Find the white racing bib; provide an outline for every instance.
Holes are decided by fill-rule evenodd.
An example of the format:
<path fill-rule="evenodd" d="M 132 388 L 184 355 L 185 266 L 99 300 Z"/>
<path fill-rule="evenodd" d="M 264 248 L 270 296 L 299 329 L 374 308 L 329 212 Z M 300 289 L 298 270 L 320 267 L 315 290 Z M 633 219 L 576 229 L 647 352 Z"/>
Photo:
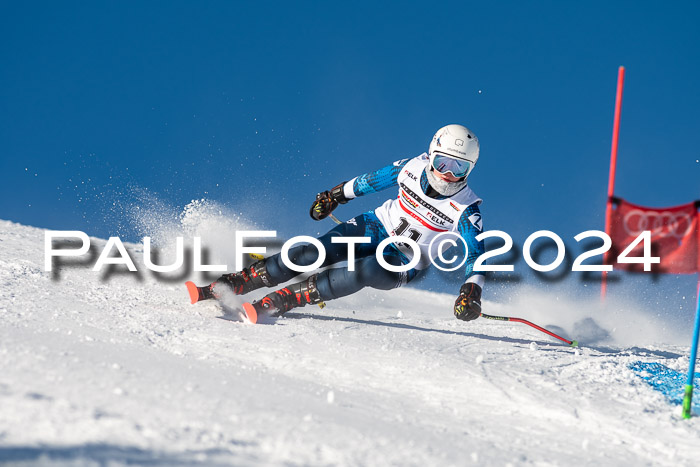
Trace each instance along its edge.
<path fill-rule="evenodd" d="M 398 176 L 399 193 L 397 198 L 388 200 L 374 211 L 390 236 L 407 236 L 417 243 L 421 251 L 421 258 L 416 268 L 425 269 L 431 264 L 431 260 L 437 256 L 439 250 L 434 246 L 433 251 L 429 252 L 429 244 L 435 236 L 443 232 L 454 232 L 458 234 L 458 221 L 465 209 L 470 205 L 476 203 L 480 204 L 482 200 L 467 186 L 451 197 L 439 200 L 431 198 L 424 194 L 420 184 L 420 178 L 428 162 L 428 157 L 425 153 L 407 162 Z M 413 255 L 413 251 L 409 246 L 396 241 L 397 247 L 410 259 Z"/>

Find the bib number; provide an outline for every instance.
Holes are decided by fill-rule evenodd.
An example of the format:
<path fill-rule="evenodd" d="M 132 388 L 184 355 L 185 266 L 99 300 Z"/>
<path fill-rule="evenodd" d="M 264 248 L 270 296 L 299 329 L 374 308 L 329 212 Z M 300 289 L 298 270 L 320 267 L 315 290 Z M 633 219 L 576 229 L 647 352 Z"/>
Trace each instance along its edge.
<path fill-rule="evenodd" d="M 404 217 L 400 217 L 400 222 L 398 226 L 394 230 L 395 234 L 398 236 L 404 235 L 404 232 L 408 232 L 407 236 L 416 243 L 422 235 L 419 231 L 411 228 L 409 229 L 410 222 Z"/>

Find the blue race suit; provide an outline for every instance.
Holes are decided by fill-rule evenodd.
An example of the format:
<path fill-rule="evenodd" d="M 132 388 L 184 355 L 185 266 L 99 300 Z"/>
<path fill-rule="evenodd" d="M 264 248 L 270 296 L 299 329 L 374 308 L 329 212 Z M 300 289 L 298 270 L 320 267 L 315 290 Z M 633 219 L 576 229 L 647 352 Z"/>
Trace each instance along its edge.
<path fill-rule="evenodd" d="M 467 186 L 451 197 L 440 196 L 431 189 L 425 171 L 428 161 L 427 155 L 423 154 L 415 158 L 398 161 L 383 168 L 359 176 L 344 184 L 344 194 L 349 199 L 394 187 L 399 187 L 399 196 L 386 202 L 375 210 L 364 213 L 339 225 L 318 239 L 328 253 L 321 267 L 330 266 L 347 260 L 348 244 L 330 242 L 333 236 L 369 237 L 372 242 L 355 246 L 355 271 L 349 271 L 347 267 L 330 268 L 318 274 L 316 286 L 322 299 L 329 300 L 352 294 L 368 286 L 385 291 L 403 285 L 415 278 L 418 271 L 427 267 L 430 259 L 427 246 L 432 238 L 442 232 L 453 232 L 463 238 L 468 248 L 466 264 L 466 281 L 476 283 L 483 287 L 484 277 L 473 272 L 474 261 L 484 252 L 483 241 L 477 241 L 475 237 L 482 231 L 482 222 L 479 207 L 481 201 Z M 375 256 L 377 245 L 391 235 L 404 235 L 416 241 L 421 249 L 421 262 L 414 268 L 405 272 L 391 272 L 381 266 Z M 276 284 L 288 281 L 299 274 L 283 265 L 279 254 L 270 257 L 266 262 L 269 277 Z M 318 259 L 318 251 L 314 245 L 299 245 L 289 250 L 289 258 L 295 264 L 303 266 L 312 264 Z M 412 252 L 396 244 L 391 244 L 384 249 L 383 258 L 387 263 L 398 266 L 408 264 L 412 257 Z"/>

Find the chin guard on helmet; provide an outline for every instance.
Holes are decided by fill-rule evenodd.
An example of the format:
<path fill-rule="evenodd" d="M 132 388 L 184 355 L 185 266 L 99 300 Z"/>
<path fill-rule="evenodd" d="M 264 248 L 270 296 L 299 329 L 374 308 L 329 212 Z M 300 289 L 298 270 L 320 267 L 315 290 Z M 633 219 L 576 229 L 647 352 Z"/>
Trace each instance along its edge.
<path fill-rule="evenodd" d="M 449 182 L 441 179 L 436 176 L 433 169 L 429 165 L 425 167 L 425 173 L 429 184 L 437 193 L 443 196 L 451 196 L 462 190 L 467 185 L 467 181 L 466 177 L 460 179 L 454 182 Z"/>

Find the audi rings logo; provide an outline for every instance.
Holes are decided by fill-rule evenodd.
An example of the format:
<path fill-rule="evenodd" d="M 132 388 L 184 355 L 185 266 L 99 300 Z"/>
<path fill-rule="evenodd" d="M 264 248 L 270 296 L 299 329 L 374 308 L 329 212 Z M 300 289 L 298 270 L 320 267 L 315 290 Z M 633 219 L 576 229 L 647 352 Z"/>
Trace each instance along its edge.
<path fill-rule="evenodd" d="M 623 219 L 623 227 L 628 235 L 637 235 L 646 230 L 650 231 L 652 236 L 659 237 L 669 237 L 682 238 L 689 234 L 693 227 L 693 217 L 688 213 L 673 213 L 669 211 L 657 212 L 652 212 L 635 209 L 627 213 Z"/>

